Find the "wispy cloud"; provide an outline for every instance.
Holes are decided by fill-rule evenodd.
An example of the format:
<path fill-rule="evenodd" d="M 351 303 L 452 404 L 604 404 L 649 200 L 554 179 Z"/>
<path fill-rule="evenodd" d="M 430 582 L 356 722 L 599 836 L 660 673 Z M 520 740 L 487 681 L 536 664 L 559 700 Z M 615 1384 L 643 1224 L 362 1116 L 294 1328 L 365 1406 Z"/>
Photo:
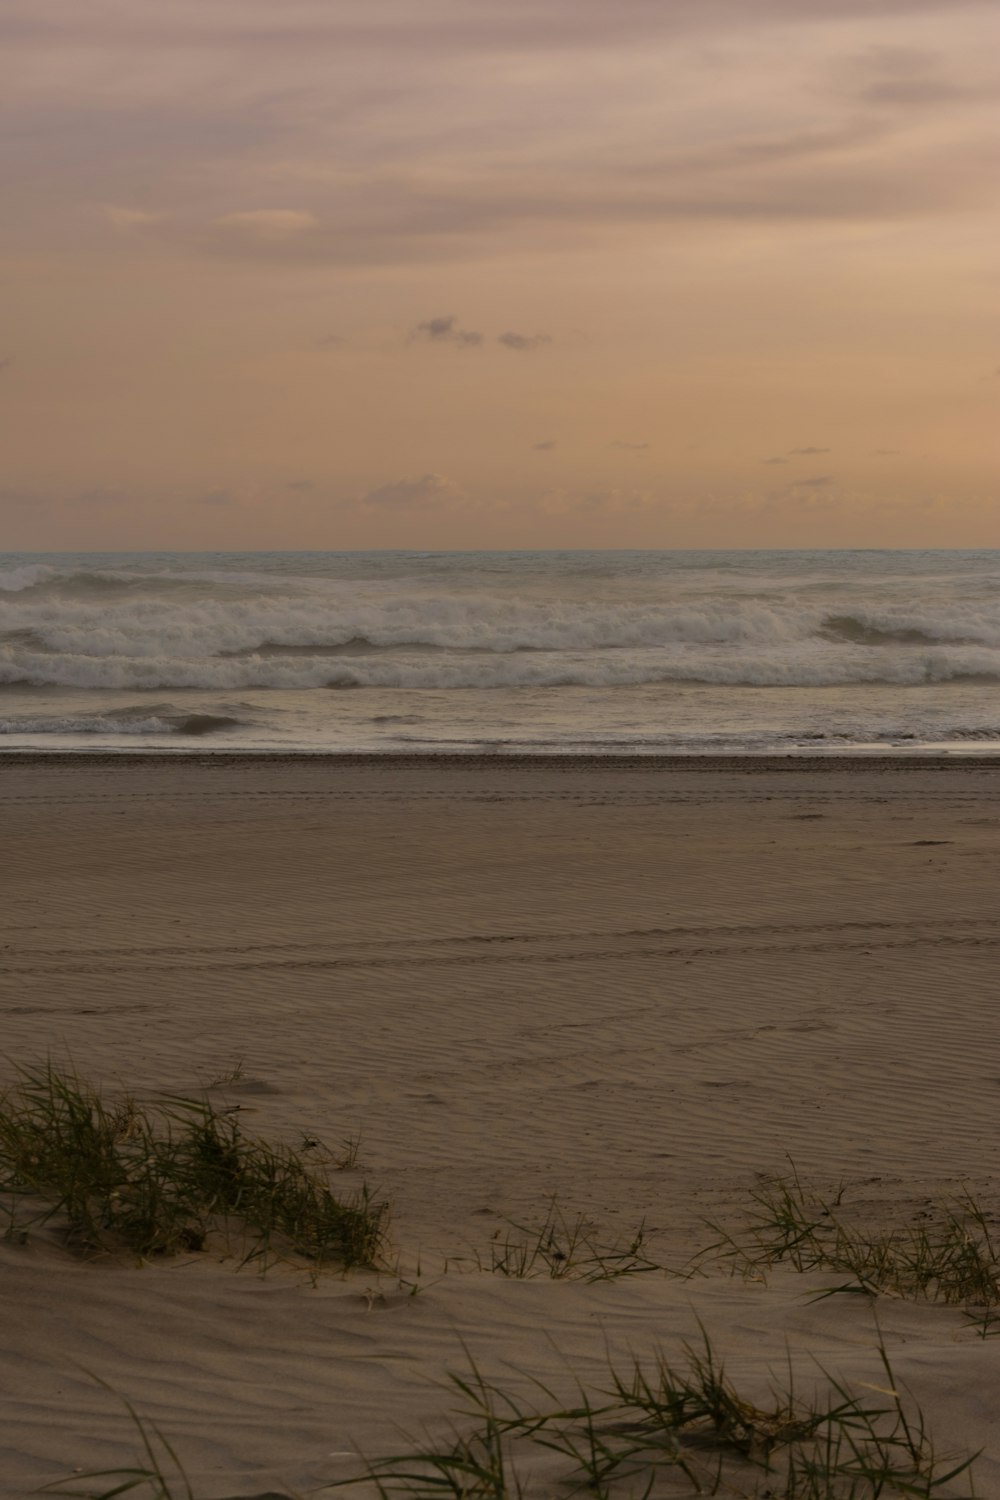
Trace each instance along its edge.
<path fill-rule="evenodd" d="M 498 343 L 514 351 L 532 351 L 552 342 L 551 336 L 543 333 L 532 335 L 524 335 L 516 332 L 508 331 L 496 337 Z"/>
<path fill-rule="evenodd" d="M 411 339 L 423 339 L 432 343 L 455 345 L 463 348 L 480 347 L 484 340 L 482 333 L 460 327 L 454 315 L 434 317 L 417 324 L 411 334 Z"/>
<path fill-rule="evenodd" d="M 52 39 L 125 51 L 143 48 L 241 49 L 251 52 L 308 54 L 333 47 L 383 56 L 390 31 L 405 59 L 430 55 L 452 59 L 477 49 L 506 49 L 519 56 L 526 48 L 583 49 L 615 41 L 629 42 L 658 37 L 669 39 L 742 26 L 749 31 L 763 30 L 777 23 L 803 27 L 818 23 L 842 23 L 858 18 L 880 21 L 954 11 L 959 0 L 808 0 L 753 0 L 669 0 L 621 0 L 612 8 L 603 0 L 536 0 L 531 4 L 519 3 L 471 6 L 464 0 L 444 0 L 418 19 L 409 0 L 366 0 L 365 5 L 346 4 L 333 8 L 300 2 L 276 10 L 270 0 L 200 0 L 196 6 L 122 8 L 105 0 L 96 0 L 84 17 L 76 0 L 51 0 L 43 7 L 35 0 L 8 0 L 0 30 L 5 41 L 39 46 Z M 965 10 L 988 7 L 992 0 L 961 0 Z"/>
<path fill-rule="evenodd" d="M 844 52 L 826 89 L 796 39 L 779 97 L 765 85 L 741 102 L 746 60 L 776 23 L 801 36 L 857 18 L 873 28 L 895 17 L 990 14 L 990 0 L 663 0 L 549 0 L 509 4 L 448 0 L 415 14 L 411 0 L 369 0 L 331 8 L 300 2 L 276 9 L 257 0 L 202 0 L 166 8 L 92 0 L 84 26 L 78 0 L 8 0 L 0 30 L 13 58 L 6 100 L 24 142 L 25 182 L 50 184 L 26 201 L 58 211 L 57 187 L 109 204 L 104 213 L 122 234 L 143 232 L 213 254 L 338 263 L 450 258 L 496 249 L 497 239 L 546 223 L 587 226 L 724 219 L 761 221 L 890 216 L 988 196 L 995 171 L 987 122 L 956 121 L 941 141 L 906 136 L 907 123 L 879 105 L 962 96 L 989 102 L 983 59 L 942 58 L 932 47 L 874 45 L 858 50 L 858 27 L 844 26 Z M 607 40 L 637 56 L 625 99 L 607 59 Z M 545 48 L 547 88 L 531 87 L 511 60 Z M 638 146 L 634 123 L 641 117 L 644 140 L 670 141 L 668 150 Z M 837 59 L 838 32 L 822 32 L 822 53 Z M 650 69 L 644 47 L 663 42 L 662 66 Z M 704 129 L 704 99 L 718 100 L 712 132 Z M 512 331 L 517 350 L 544 335 Z M 728 40 L 707 55 L 701 34 Z"/>
<path fill-rule="evenodd" d="M 195 253 L 275 262 L 371 265 L 493 257 L 502 241 L 532 243 L 643 226 L 724 222 L 783 224 L 898 219 L 991 202 L 996 169 L 990 54 L 945 56 L 930 46 L 862 45 L 865 26 L 878 37 L 892 18 L 970 16 L 987 21 L 996 0 L 565 0 L 412 5 L 412 0 L 373 0 L 330 7 L 303 0 L 276 9 L 260 0 L 203 0 L 166 7 L 92 0 L 83 25 L 79 0 L 8 0 L 0 30 L 13 58 L 5 99 L 17 137 L 26 215 L 64 225 L 72 204 L 90 199 L 123 239 L 150 237 Z M 937 101 L 970 104 L 938 134 L 923 128 L 924 108 Z M 765 62 L 777 24 L 789 46 L 779 91 Z M 548 335 L 509 329 L 499 340 L 518 353 L 542 346 Z M 531 83 L 519 60 L 544 55 L 546 87 Z M 627 93 L 622 85 L 621 57 L 632 56 Z"/>
<path fill-rule="evenodd" d="M 795 448 L 788 450 L 789 456 L 812 456 L 826 454 L 833 450 L 826 447 L 807 446 Z"/>
<path fill-rule="evenodd" d="M 879 45 L 872 47 L 848 64 L 856 79 L 853 92 L 864 104 L 912 107 L 930 106 L 953 102 L 964 97 L 973 98 L 980 92 L 973 86 L 959 84 L 948 76 L 946 60 L 938 53 L 913 47 Z"/>
<path fill-rule="evenodd" d="M 219 488 L 195 497 L 191 503 L 210 508 L 226 508 L 239 504 L 238 497 L 230 488 Z"/>
<path fill-rule="evenodd" d="M 384 484 L 370 490 L 363 496 L 362 503 L 369 506 L 406 509 L 421 509 L 459 503 L 465 499 L 464 492 L 454 481 L 439 473 L 429 472 L 416 478 L 406 478 Z"/>

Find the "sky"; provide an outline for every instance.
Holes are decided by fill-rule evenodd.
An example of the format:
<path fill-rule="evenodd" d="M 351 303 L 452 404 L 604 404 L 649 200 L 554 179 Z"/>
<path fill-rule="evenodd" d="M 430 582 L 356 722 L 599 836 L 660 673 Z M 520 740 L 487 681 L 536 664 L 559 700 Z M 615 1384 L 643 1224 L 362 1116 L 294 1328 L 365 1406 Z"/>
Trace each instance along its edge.
<path fill-rule="evenodd" d="M 0 0 L 3 225 L 0 231 L 0 547 L 11 549 L 1000 546 L 1000 9 L 995 0 L 281 0 Z"/>

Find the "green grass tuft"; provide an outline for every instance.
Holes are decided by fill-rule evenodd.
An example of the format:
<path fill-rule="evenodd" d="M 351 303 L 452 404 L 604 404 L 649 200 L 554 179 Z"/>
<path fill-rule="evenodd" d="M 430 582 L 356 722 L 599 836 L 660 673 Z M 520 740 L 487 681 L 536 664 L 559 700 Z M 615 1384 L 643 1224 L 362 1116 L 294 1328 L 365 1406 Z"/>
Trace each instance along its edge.
<path fill-rule="evenodd" d="M 371 1265 L 377 1261 L 386 1230 L 387 1206 L 372 1201 L 366 1189 L 350 1199 L 335 1197 L 313 1151 L 307 1163 L 300 1151 L 243 1136 L 236 1113 L 220 1111 L 205 1099 L 169 1097 L 153 1108 L 142 1107 L 131 1096 L 109 1103 L 96 1088 L 50 1065 L 23 1071 L 18 1086 L 0 1098 L 0 1190 L 8 1201 L 8 1237 L 24 1233 L 34 1222 L 60 1222 L 71 1245 L 86 1253 L 128 1250 L 141 1258 L 202 1250 L 215 1238 L 241 1234 L 244 1260 L 265 1265 L 289 1251 L 318 1264 Z"/>
<path fill-rule="evenodd" d="M 603 1500 L 725 1493 L 751 1500 L 889 1500 L 890 1495 L 922 1500 L 969 1499 L 973 1456 L 943 1455 L 936 1450 L 921 1409 L 898 1388 L 883 1342 L 878 1345 L 886 1385 L 859 1395 L 833 1377 L 811 1402 L 800 1399 L 790 1382 L 763 1407 L 735 1388 L 704 1332 L 699 1347 L 686 1347 L 684 1363 L 676 1367 L 660 1355 L 649 1369 L 636 1359 L 625 1373 L 611 1369 L 611 1388 L 595 1404 L 580 1387 L 577 1401 L 570 1406 L 524 1407 L 485 1379 L 471 1361 L 469 1375 L 449 1377 L 471 1430 L 454 1429 L 451 1442 L 428 1443 L 370 1464 L 365 1472 L 336 1486 L 371 1485 L 383 1500 L 396 1496 L 417 1500 L 514 1500 L 525 1492 L 523 1460 L 536 1444 L 568 1461 L 555 1483 L 532 1493 L 586 1493 Z"/>
<path fill-rule="evenodd" d="M 497 1235 L 490 1243 L 488 1255 L 476 1254 L 477 1269 L 514 1279 L 544 1278 L 590 1282 L 613 1280 L 644 1273 L 662 1271 L 663 1267 L 648 1255 L 646 1227 L 641 1223 L 626 1241 L 605 1246 L 596 1240 L 582 1215 L 568 1220 L 555 1200 L 551 1200 L 542 1224 L 534 1227 L 511 1223 L 513 1234 Z"/>
<path fill-rule="evenodd" d="M 969 1194 L 947 1205 L 919 1224 L 875 1230 L 852 1223 L 844 1212 L 844 1188 L 829 1198 L 805 1187 L 793 1170 L 791 1176 L 766 1179 L 751 1195 L 753 1208 L 742 1229 L 734 1233 L 709 1224 L 719 1238 L 696 1257 L 698 1263 L 719 1259 L 736 1272 L 753 1276 L 783 1263 L 800 1272 L 829 1271 L 845 1278 L 820 1293 L 852 1292 L 933 1301 L 966 1308 L 983 1337 L 1000 1328 L 1000 1250 L 984 1208 Z"/>

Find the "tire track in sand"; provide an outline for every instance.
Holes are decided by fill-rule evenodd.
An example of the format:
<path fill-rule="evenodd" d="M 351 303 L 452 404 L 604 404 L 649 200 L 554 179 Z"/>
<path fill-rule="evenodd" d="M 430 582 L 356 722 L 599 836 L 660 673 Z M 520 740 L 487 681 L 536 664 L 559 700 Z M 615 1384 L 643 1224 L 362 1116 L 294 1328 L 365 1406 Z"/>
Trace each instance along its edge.
<path fill-rule="evenodd" d="M 694 928 L 633 929 L 596 933 L 516 934 L 333 943 L 314 942 L 191 947 L 175 945 L 101 949 L 5 950 L 9 958 L 37 961 L 0 963 L 0 974 L 58 976 L 131 972 L 255 971 L 323 970 L 547 965 L 661 958 L 698 958 L 958 947 L 985 948 L 1000 946 L 1000 923 L 997 919 L 957 918 L 944 921 L 863 922 Z M 742 941 L 709 943 L 702 941 L 650 945 L 631 941 L 655 936 L 696 939 L 736 934 Z M 509 944 L 529 944 L 531 953 L 482 950 Z M 537 951 L 539 944 L 579 944 L 571 950 Z M 774 942 L 745 941 L 759 936 L 798 939 Z M 621 946 L 589 946 L 612 940 Z"/>

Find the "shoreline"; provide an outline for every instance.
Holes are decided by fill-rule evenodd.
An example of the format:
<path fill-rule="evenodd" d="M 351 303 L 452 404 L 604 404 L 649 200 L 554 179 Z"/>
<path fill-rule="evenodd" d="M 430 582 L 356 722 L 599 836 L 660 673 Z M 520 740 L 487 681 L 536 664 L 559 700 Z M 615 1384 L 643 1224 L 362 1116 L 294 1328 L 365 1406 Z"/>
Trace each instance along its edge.
<path fill-rule="evenodd" d="M 683 770 L 698 772 L 779 772 L 822 773 L 869 770 L 908 772 L 1000 767 L 1000 751 L 943 754 L 912 752 L 899 755 L 839 752 L 822 755 L 804 754 L 595 754 L 525 753 L 493 754 L 442 752 L 307 751 L 99 750 L 24 750 L 0 750 L 0 766 L 118 766 L 141 767 L 176 765 L 201 768 L 262 765 L 277 766 L 323 765 L 350 768 L 463 769 L 589 771 Z"/>

